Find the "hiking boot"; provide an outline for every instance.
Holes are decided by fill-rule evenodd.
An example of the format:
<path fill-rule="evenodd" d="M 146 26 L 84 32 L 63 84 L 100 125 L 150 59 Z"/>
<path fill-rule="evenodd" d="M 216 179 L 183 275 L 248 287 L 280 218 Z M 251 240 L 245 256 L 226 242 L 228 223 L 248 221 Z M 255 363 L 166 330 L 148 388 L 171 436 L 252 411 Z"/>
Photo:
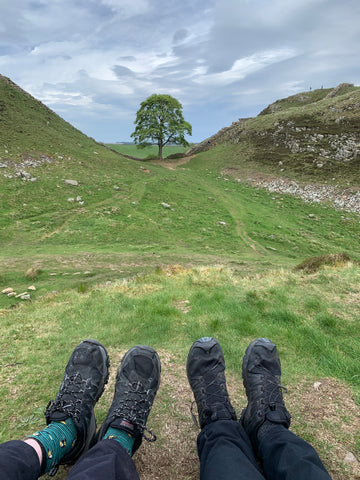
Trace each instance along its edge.
<path fill-rule="evenodd" d="M 141 444 L 143 438 L 150 442 L 156 440 L 156 436 L 151 431 L 146 428 L 146 423 L 160 383 L 160 378 L 161 366 L 159 357 L 156 351 L 150 347 L 139 345 L 132 348 L 125 354 L 117 371 L 115 390 L 114 397 L 106 418 L 98 433 L 97 437 L 98 441 L 102 440 L 109 427 L 126 431 L 135 439 L 134 445 L 132 449 L 132 454 L 134 454 Z"/>
<path fill-rule="evenodd" d="M 287 389 L 280 384 L 281 370 L 280 361 L 276 346 L 269 339 L 261 338 L 250 343 L 246 350 L 243 360 L 242 370 L 243 382 L 246 392 L 248 400 L 248 406 L 242 411 L 241 421 L 253 444 L 256 448 L 264 434 L 275 425 L 282 425 L 288 429 L 290 425 L 291 417 L 284 404 L 282 391 Z"/>
<path fill-rule="evenodd" d="M 236 420 L 236 414 L 230 402 L 226 386 L 225 371 L 225 363 L 223 353 L 220 345 L 215 338 L 208 337 L 204 337 L 195 341 L 190 349 L 187 359 L 187 376 L 194 395 L 197 406 L 200 426 L 202 428 L 208 424 L 217 420 Z M 192 412 L 193 418 L 196 424 L 196 420 Z"/>
<path fill-rule="evenodd" d="M 77 429 L 77 438 L 73 448 L 67 455 L 62 458 L 61 464 L 74 463 L 79 456 L 89 448 L 96 432 L 96 422 L 94 412 L 94 406 L 102 394 L 109 377 L 108 366 L 109 368 L 109 358 L 106 350 L 102 344 L 94 340 L 85 340 L 78 345 L 74 350 L 65 369 L 65 374 L 57 396 L 55 401 L 50 401 L 45 411 L 45 416 L 47 424 L 54 422 L 61 422 L 71 417 Z"/>

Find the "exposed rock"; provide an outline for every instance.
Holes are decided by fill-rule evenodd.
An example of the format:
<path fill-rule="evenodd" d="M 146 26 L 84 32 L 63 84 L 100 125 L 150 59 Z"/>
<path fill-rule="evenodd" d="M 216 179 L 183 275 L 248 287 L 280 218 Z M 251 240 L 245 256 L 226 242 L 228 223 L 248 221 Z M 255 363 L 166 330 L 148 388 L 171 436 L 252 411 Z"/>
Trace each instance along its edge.
<path fill-rule="evenodd" d="M 9 287 L 2 290 L 3 295 L 4 294 L 8 294 L 13 292 L 14 291 L 13 288 Z"/>
<path fill-rule="evenodd" d="M 25 292 L 23 292 L 19 294 L 17 294 L 15 298 L 22 298 L 23 296 L 27 296 L 31 297 L 30 296 L 27 291 Z"/>
<path fill-rule="evenodd" d="M 350 452 L 347 452 L 345 457 L 344 458 L 343 462 L 349 464 L 354 463 L 358 463 L 358 461 L 354 454 Z"/>
<path fill-rule="evenodd" d="M 9 298 L 16 297 L 17 293 L 16 295 L 16 291 L 15 293 L 14 291 L 7 294 L 7 295 Z"/>
<path fill-rule="evenodd" d="M 332 98 L 339 94 L 341 90 L 347 87 L 354 87 L 354 84 L 346 83 L 341 83 L 330 92 L 325 98 Z"/>
<path fill-rule="evenodd" d="M 65 182 L 65 184 L 73 186 L 77 186 L 79 185 L 78 181 L 70 179 L 66 179 Z"/>
<path fill-rule="evenodd" d="M 295 181 L 284 178 L 262 178 L 260 180 L 253 178 L 247 178 L 247 181 L 255 184 L 260 187 L 267 189 L 270 193 L 290 194 L 299 197 L 306 202 L 313 203 L 318 203 L 326 201 L 332 203 L 334 207 L 349 212 L 360 213 L 360 189 L 355 187 L 346 191 L 336 186 L 326 185 L 309 184 L 302 186 Z M 309 218 L 316 218 L 314 214 L 310 213 Z"/>

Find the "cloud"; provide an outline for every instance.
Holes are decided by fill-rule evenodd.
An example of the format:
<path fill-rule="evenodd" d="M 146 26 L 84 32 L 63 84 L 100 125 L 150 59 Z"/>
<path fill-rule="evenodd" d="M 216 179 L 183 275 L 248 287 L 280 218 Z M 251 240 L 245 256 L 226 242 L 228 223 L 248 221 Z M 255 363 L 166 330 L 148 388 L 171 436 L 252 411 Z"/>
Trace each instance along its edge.
<path fill-rule="evenodd" d="M 167 93 L 175 96 L 183 103 L 185 118 L 193 123 L 194 140 L 201 140 L 207 127 L 209 134 L 243 116 L 256 114 L 272 101 L 308 88 L 333 85 L 345 81 L 360 83 L 360 67 L 358 61 L 360 46 L 360 33 L 357 20 L 360 16 L 360 2 L 356 0 L 271 0 L 182 0 L 71 0 L 14 0 L 0 4 L 0 72 L 59 112 L 68 120 L 84 126 L 97 139 L 96 131 L 106 132 L 107 140 L 127 139 L 133 124 L 112 125 L 111 118 L 124 122 L 135 116 L 139 103 L 152 93 Z"/>
<path fill-rule="evenodd" d="M 247 76 L 257 71 L 262 70 L 268 66 L 296 56 L 295 52 L 289 49 L 285 49 L 281 50 L 273 50 L 261 52 L 243 58 L 237 59 L 229 70 L 224 71 L 217 73 L 209 74 L 200 68 L 200 76 L 195 76 L 194 81 L 201 84 L 206 85 L 225 86 L 243 79 Z"/>

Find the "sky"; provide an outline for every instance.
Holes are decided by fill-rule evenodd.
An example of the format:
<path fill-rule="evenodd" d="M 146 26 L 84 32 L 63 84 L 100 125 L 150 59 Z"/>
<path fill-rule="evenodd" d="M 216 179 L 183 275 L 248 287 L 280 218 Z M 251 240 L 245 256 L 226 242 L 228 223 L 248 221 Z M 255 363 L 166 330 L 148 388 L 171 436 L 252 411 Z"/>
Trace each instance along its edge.
<path fill-rule="evenodd" d="M 135 127 L 134 122 L 140 103 L 153 93 L 173 95 L 182 104 L 184 118 L 193 126 L 193 135 L 187 140 L 198 143 L 239 118 L 255 116 L 268 105 L 278 99 L 312 89 L 334 87 L 343 81 L 360 85 L 360 0 L 0 0 L 0 73 L 8 77 L 81 131 L 101 142 L 129 141 Z"/>

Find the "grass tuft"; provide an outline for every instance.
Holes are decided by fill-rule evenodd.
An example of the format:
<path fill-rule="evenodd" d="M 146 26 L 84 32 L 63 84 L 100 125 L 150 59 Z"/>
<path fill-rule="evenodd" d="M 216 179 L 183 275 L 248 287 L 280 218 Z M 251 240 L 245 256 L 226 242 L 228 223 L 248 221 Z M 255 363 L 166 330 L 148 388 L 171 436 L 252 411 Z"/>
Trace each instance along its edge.
<path fill-rule="evenodd" d="M 306 273 L 314 273 L 320 270 L 323 266 L 334 267 L 339 267 L 344 266 L 351 261 L 350 256 L 345 253 L 336 253 L 332 254 L 324 255 L 313 257 L 306 259 L 295 267 L 295 271 L 303 271 Z"/>

